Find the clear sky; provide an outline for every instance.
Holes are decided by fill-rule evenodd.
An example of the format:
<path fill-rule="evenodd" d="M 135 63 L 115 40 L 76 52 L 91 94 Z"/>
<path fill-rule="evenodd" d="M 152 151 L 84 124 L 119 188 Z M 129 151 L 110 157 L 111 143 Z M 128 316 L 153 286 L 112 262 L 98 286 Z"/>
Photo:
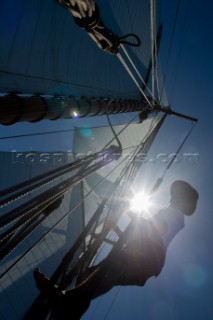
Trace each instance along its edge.
<path fill-rule="evenodd" d="M 186 179 L 198 189 L 200 196 L 198 207 L 195 215 L 187 220 L 185 228 L 175 239 L 168 250 L 166 264 L 160 276 L 156 279 L 150 279 L 144 287 L 132 287 L 115 288 L 106 295 L 93 302 L 88 312 L 82 319 L 104 319 L 115 320 L 119 319 L 174 320 L 192 320 L 213 319 L 212 299 L 213 293 L 213 254 L 212 250 L 213 236 L 212 230 L 213 224 L 211 199 L 213 190 L 212 157 L 213 116 L 212 109 L 213 65 L 212 61 L 213 53 L 212 35 L 213 27 L 212 16 L 213 4 L 211 0 L 180 1 L 179 14 L 169 58 L 165 82 L 169 101 L 174 110 L 197 117 L 199 121 L 182 151 L 186 152 L 199 153 L 199 159 L 197 163 L 175 163 L 163 183 L 158 199 L 162 203 L 168 199 L 168 190 L 170 182 L 176 179 Z M 173 153 L 191 124 L 186 121 L 171 118 L 167 121 L 156 142 L 159 152 L 167 152 L 168 144 L 174 144 Z M 162 69 L 164 70 L 166 63 L 178 0 L 165 0 L 163 14 L 166 18 L 160 53 L 163 64 Z"/>

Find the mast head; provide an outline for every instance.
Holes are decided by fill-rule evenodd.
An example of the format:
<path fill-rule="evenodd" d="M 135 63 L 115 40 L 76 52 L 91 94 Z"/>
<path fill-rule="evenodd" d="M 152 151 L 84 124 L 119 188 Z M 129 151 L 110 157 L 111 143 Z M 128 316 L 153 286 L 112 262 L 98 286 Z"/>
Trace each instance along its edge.
<path fill-rule="evenodd" d="M 170 203 L 172 207 L 179 210 L 185 214 L 185 215 L 189 216 L 193 214 L 196 208 L 198 198 L 199 194 L 198 193 L 191 185 L 186 182 L 181 180 L 176 180 L 178 181 L 173 182 L 170 188 L 170 194 L 171 196 Z"/>

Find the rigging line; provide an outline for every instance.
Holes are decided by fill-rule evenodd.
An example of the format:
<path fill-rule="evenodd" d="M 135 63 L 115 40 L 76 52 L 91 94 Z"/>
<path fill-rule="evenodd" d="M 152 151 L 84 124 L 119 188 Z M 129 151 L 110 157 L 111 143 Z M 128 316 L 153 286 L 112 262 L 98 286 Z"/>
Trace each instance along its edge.
<path fill-rule="evenodd" d="M 36 22 L 35 22 L 32 34 L 30 38 L 31 39 L 29 47 L 29 51 L 28 58 L 26 60 L 26 66 L 25 70 L 26 78 L 27 80 L 27 75 L 29 71 L 29 67 L 32 54 L 33 49 L 36 36 L 38 28 L 40 22 L 40 18 L 42 14 L 42 8 L 44 4 L 43 0 L 40 4 L 38 14 L 37 12 Z"/>
<path fill-rule="evenodd" d="M 32 232 L 47 218 L 44 216 L 39 218 L 35 217 L 32 220 L 28 221 L 28 225 L 22 227 L 24 227 L 23 231 L 22 229 L 18 231 L 18 234 L 14 235 L 13 233 L 12 235 L 12 240 L 11 238 L 7 244 L 0 250 L 0 261 L 13 252 L 17 247 L 19 245 L 32 234 Z"/>
<path fill-rule="evenodd" d="M 82 237 L 84 239 L 88 234 L 88 232 L 90 232 L 91 227 L 100 216 L 103 211 L 103 209 L 111 196 L 114 192 L 115 189 L 116 191 L 117 186 L 123 178 L 123 177 L 124 176 L 120 175 L 115 182 L 112 187 L 108 192 L 104 199 L 100 205 L 94 213 L 90 221 L 84 229 L 83 231 L 72 247 L 71 247 L 65 255 L 55 271 L 52 276 L 50 280 L 52 283 L 56 283 L 64 269 L 68 267 L 75 253 L 82 241 Z"/>
<path fill-rule="evenodd" d="M 130 167 L 125 169 L 124 167 L 123 174 L 127 176 L 128 174 L 127 170 L 128 172 L 129 168 L 131 171 L 131 167 L 134 166 L 134 162 L 133 164 L 130 165 L 132 166 L 128 166 Z M 115 200 L 116 194 L 115 193 L 117 192 L 116 190 L 114 194 L 113 197 Z M 129 185 L 130 183 L 132 182 L 128 180 Z M 132 181 L 134 178 L 134 176 L 132 176 Z M 68 276 L 70 278 L 70 272 Z M 73 273 L 74 272 L 71 272 L 71 276 Z M 121 189 L 119 193 L 122 192 Z M 134 153 L 133 156 L 134 158 Z M 71 279 L 69 279 L 70 280 L 71 282 Z M 136 153 L 136 150 L 135 151 Z M 136 172 L 135 173 L 136 175 Z M 126 185 L 125 186 L 126 188 Z M 112 200 L 113 202 L 113 199 Z"/>
<path fill-rule="evenodd" d="M 113 205 L 115 208 L 115 197 L 117 197 L 119 187 L 123 188 L 120 184 L 120 179 L 117 179 L 119 183 L 115 182 L 116 184 L 116 188 L 113 193 L 109 196 L 107 201 L 110 201 L 110 203 L 108 211 L 104 219 L 103 224 L 102 230 L 100 235 L 94 239 L 96 241 L 92 243 L 91 244 L 91 240 L 93 240 L 93 233 L 91 234 L 91 238 L 90 242 L 87 246 L 87 250 L 86 251 L 80 259 L 71 270 L 67 273 L 65 272 L 63 275 L 63 279 L 60 284 L 60 287 L 67 286 L 71 283 L 72 280 L 74 275 L 76 274 L 76 270 L 82 269 L 83 267 L 83 263 L 85 267 L 85 259 L 86 261 L 87 266 L 89 266 L 94 256 L 100 248 L 100 243 L 103 242 L 106 236 L 114 223 L 110 218 L 113 219 L 109 216 L 113 214 L 113 218 L 116 218 L 114 213 L 119 211 L 112 210 Z M 100 217 L 101 219 L 100 215 L 97 219 L 97 220 L 93 229 L 95 230 L 96 226 L 99 221 L 100 224 Z M 122 173 L 122 177 L 126 175 L 126 170 L 123 169 Z M 120 190 L 119 194 L 122 191 Z M 104 199 L 102 199 L 103 203 Z"/>
<path fill-rule="evenodd" d="M 19 184 L 1 191 L 0 190 L 0 195 L 3 196 L 8 195 L 6 194 L 14 192 L 18 189 L 25 188 L 24 190 L 16 192 L 16 193 L 11 196 L 9 196 L 5 199 L 0 202 L 2 207 L 12 202 L 20 199 L 30 193 L 42 188 L 44 186 L 60 178 L 60 176 L 65 174 L 74 169 L 78 168 L 78 166 L 83 166 L 81 165 L 85 164 L 86 159 L 88 163 L 93 160 L 95 155 L 100 155 L 101 151 L 100 151 L 95 154 L 91 156 L 91 155 L 86 156 L 85 158 L 76 160 L 71 163 L 65 165 L 56 169 L 52 170 L 48 173 L 41 174 L 40 176 L 35 177 L 28 180 L 28 185 L 34 183 L 35 183 L 40 180 L 44 180 L 43 182 L 39 182 L 35 185 L 33 186 L 25 187 L 27 182 L 23 182 Z M 132 122 L 136 117 L 135 115 L 117 134 L 118 137 Z M 108 147 L 114 140 L 116 138 L 112 138 L 105 146 L 104 149 Z"/>
<path fill-rule="evenodd" d="M 109 175 L 111 175 L 115 168 L 109 172 L 109 173 L 90 190 L 77 204 L 62 217 L 48 230 L 27 250 L 15 261 L 0 275 L 0 279 L 9 271 L 25 256 L 43 239 L 53 230 L 69 215 L 85 200 L 88 196 L 104 182 Z M 116 167 L 120 166 L 125 160 L 124 158 Z M 43 208 L 42 209 L 43 211 Z"/>
<path fill-rule="evenodd" d="M 135 65 L 128 52 L 123 44 L 120 45 L 120 46 L 124 52 L 129 61 L 136 72 L 138 76 L 142 82 L 144 86 L 153 98 L 153 95 L 149 88 L 145 82 L 143 78 Z"/>
<path fill-rule="evenodd" d="M 101 205 L 100 208 L 97 209 L 95 214 L 101 210 L 102 213 L 103 204 L 105 205 L 107 202 L 104 201 L 109 201 L 110 197 L 111 199 L 112 197 L 111 204 L 115 196 L 119 186 L 120 182 L 126 174 L 126 169 L 124 168 L 121 175 L 118 178 L 115 182 L 113 188 L 113 194 L 112 192 L 108 193 L 108 197 L 103 200 Z M 73 280 L 69 277 L 72 277 L 73 273 L 72 269 L 67 276 L 64 273 L 63 279 L 63 283 L 59 286 L 63 286 L 64 285 L 65 277 L 65 275 L 67 279 L 68 276 L 69 281 Z M 102 235 L 102 237 L 99 237 L 99 238 L 96 242 L 100 243 L 100 241 L 103 241 L 103 236 L 104 238 L 109 231 L 107 231 L 109 228 L 106 231 L 106 227 L 104 232 L 103 230 Z M 66 266 L 67 268 L 69 263 L 70 265 L 70 259 L 72 258 L 69 258 L 69 261 L 66 262 Z M 88 251 L 84 254 L 86 254 L 86 258 L 87 257 L 89 253 Z M 62 262 L 62 267 L 65 268 L 65 266 L 63 266 L 63 260 Z M 98 220 L 100 217 L 100 213 L 98 217 L 97 216 Z M 107 225 L 106 224 L 104 225 L 109 227 L 108 223 Z M 73 251 L 71 247 L 71 252 Z M 97 251 L 97 247 L 95 250 Z M 92 246 L 94 246 L 93 243 Z M 105 232 L 105 235 L 104 233 Z"/>
<path fill-rule="evenodd" d="M 85 161 L 87 160 L 88 164 L 94 159 L 94 155 L 92 156 L 87 156 L 87 158 L 81 159 L 79 159 L 52 171 L 48 174 L 45 173 L 37 177 L 28 180 L 28 184 L 36 183 L 38 181 L 42 179 L 44 181 L 40 182 L 39 182 L 35 185 L 34 186 L 25 187 L 25 182 L 12 187 L 1 191 L 0 194 L 2 196 L 6 195 L 7 193 L 11 193 L 18 189 L 25 188 L 24 190 L 16 192 L 16 193 L 12 195 L 1 201 L 0 202 L 1 206 L 5 206 L 10 203 L 14 201 L 18 200 L 22 198 L 30 193 L 40 189 L 49 184 L 55 181 L 61 177 L 63 175 L 67 173 L 71 170 L 76 169 L 80 166 L 85 165 Z M 118 132 L 117 136 L 123 132 L 131 122 L 133 120 L 129 120 L 131 121 L 122 129 Z M 114 142 L 114 137 L 107 144 L 104 148 L 106 148 L 113 140 Z M 97 153 L 96 154 L 96 155 L 100 155 L 101 151 Z M 135 118 L 134 116 L 133 119 Z"/>
<path fill-rule="evenodd" d="M 160 106 L 162 106 L 162 101 L 160 93 L 159 80 L 159 70 L 158 57 L 157 50 L 155 50 L 155 60 L 156 66 L 155 71 L 156 81 L 156 85 L 158 97 Z M 155 48 L 157 48 L 157 40 L 155 37 Z"/>
<path fill-rule="evenodd" d="M 103 126 L 85 127 L 76 127 L 72 129 L 54 131 L 42 132 L 33 133 L 17 135 L 9 136 L 0 137 L 0 140 L 16 138 L 31 137 L 31 136 L 44 135 L 52 134 L 63 133 L 69 132 L 80 131 L 86 129 L 92 129 L 107 128 L 108 126 L 109 125 L 105 125 Z M 115 125 L 118 126 L 116 127 L 124 125 L 120 123 Z M 130 122 L 134 124 L 138 123 L 138 121 L 132 122 L 134 121 Z"/>
<path fill-rule="evenodd" d="M 153 104 L 154 106 L 155 88 L 155 57 L 154 51 L 155 53 L 155 45 L 154 47 L 155 41 L 155 33 L 154 12 L 154 6 L 155 8 L 154 0 L 150 0 L 150 18 L 151 36 L 151 50 L 152 68 L 152 90 Z"/>
<path fill-rule="evenodd" d="M 118 288 L 116 293 L 115 293 L 111 303 L 105 316 L 103 320 L 106 320 L 115 302 L 117 298 L 121 288 L 121 286 L 118 287 L 120 288 Z"/>
<path fill-rule="evenodd" d="M 73 82 L 69 82 L 64 80 L 53 79 L 45 77 L 43 78 L 40 76 L 39 76 L 28 74 L 27 77 L 28 78 L 39 80 L 44 80 L 53 82 L 58 83 L 70 85 L 91 89 L 93 89 L 106 92 L 111 92 L 115 94 L 119 94 L 126 95 L 126 96 L 134 98 L 135 96 L 132 94 L 128 94 L 125 92 L 118 91 L 114 90 L 111 90 L 104 88 L 97 87 L 85 85 Z M 0 70 L 0 73 L 18 76 L 26 78 L 26 74 L 16 72 L 12 72 L 4 70 Z"/>
<path fill-rule="evenodd" d="M 154 43 L 155 48 L 154 52 L 155 58 L 154 56 L 155 62 L 155 66 L 156 64 L 155 71 L 156 83 L 157 93 L 160 105 L 162 105 L 160 94 L 159 81 L 159 72 L 158 67 L 159 69 L 158 58 L 158 50 L 157 35 L 156 37 L 157 33 L 156 18 L 156 9 L 154 12 L 154 19 L 155 23 L 154 28 L 155 39 L 154 37 L 155 45 Z M 156 2 L 155 4 L 155 10 L 156 8 Z"/>
<path fill-rule="evenodd" d="M 64 194 L 71 186 L 73 186 L 81 181 L 86 177 L 95 171 L 96 171 L 104 166 L 109 163 L 103 163 L 103 161 L 102 160 L 97 163 L 96 163 L 85 169 L 83 169 L 71 177 L 48 190 L 25 203 L 14 209 L 10 212 L 4 215 L 1 219 L 1 227 L 17 219 L 21 216 L 29 214 L 49 201 L 49 197 L 53 194 L 52 199 L 56 197 L 60 194 Z M 39 202 L 41 197 L 45 195 L 48 198 L 42 203 Z M 59 194 L 54 194 L 55 190 L 60 190 Z M 35 213 L 37 212 L 33 213 L 31 214 L 37 214 Z"/>
<path fill-rule="evenodd" d="M 161 95 L 160 95 L 162 99 L 163 90 L 165 83 L 167 74 L 167 70 L 171 54 L 171 51 L 173 43 L 177 21 L 179 13 L 180 5 L 180 0 L 178 0 L 175 16 L 172 32 L 171 41 L 170 39 L 170 44 L 167 56 L 165 69 L 165 73 L 163 78 L 163 82 L 161 91 Z"/>
<path fill-rule="evenodd" d="M 183 140 L 179 147 L 178 148 L 176 152 L 167 166 L 164 171 L 160 178 L 158 178 L 150 193 L 150 195 L 154 195 L 152 194 L 156 193 L 164 179 L 168 171 L 174 162 L 177 157 L 178 154 L 181 150 L 191 134 L 196 124 L 197 123 L 193 123 L 191 128 L 186 136 Z"/>
<path fill-rule="evenodd" d="M 141 93 L 142 93 L 142 95 L 148 103 L 151 108 L 152 110 L 153 108 L 153 107 L 151 103 L 146 96 L 144 92 L 138 83 L 135 77 L 132 73 L 126 62 L 125 62 L 120 53 L 118 53 L 117 56 L 120 61 L 132 79 L 138 88 Z"/>
<path fill-rule="evenodd" d="M 94 157 L 90 157 L 86 158 L 88 159 L 84 158 L 84 161 L 80 160 L 82 161 L 77 160 L 58 168 L 59 170 L 56 169 L 51 171 L 50 170 L 51 174 L 47 175 L 45 173 L 37 177 L 29 179 L 29 180 L 4 190 L 0 191 L 0 195 L 3 196 L 7 196 L 4 200 L 0 200 L 0 208 L 8 205 L 15 201 L 19 200 L 33 192 L 37 191 L 51 183 L 52 183 L 59 179 L 64 175 L 70 173 L 70 171 L 75 170 L 84 165 L 91 163 L 94 159 Z M 16 188 L 17 189 L 22 189 L 22 190 L 15 193 Z M 34 183 L 34 185 L 32 186 L 25 186 L 31 184 Z M 14 193 L 8 197 L 7 194 L 11 194 L 9 193 Z M 39 181 L 38 183 L 35 182 Z M 25 183 L 28 182 L 28 184 Z"/>
<path fill-rule="evenodd" d="M 176 83 L 177 79 L 177 75 L 179 70 L 180 58 L 183 50 L 184 44 L 183 46 L 183 41 L 186 36 L 186 23 L 188 18 L 189 10 L 191 2 L 191 0 L 188 0 L 187 2 L 187 6 L 184 19 L 183 27 L 181 36 L 181 40 L 179 48 L 179 51 L 177 55 L 177 63 L 175 65 L 175 72 L 174 76 L 173 85 L 171 89 L 170 100 L 172 100 L 175 90 Z"/>
<path fill-rule="evenodd" d="M 111 129 L 117 142 L 121 152 L 122 152 L 122 145 L 113 127 L 108 113 L 109 112 L 109 108 L 110 104 L 114 101 L 112 100 L 108 103 L 107 108 L 107 110 L 106 115 Z"/>
<path fill-rule="evenodd" d="M 15 31 L 16 31 L 14 35 L 13 36 L 12 44 L 10 45 L 10 49 L 7 56 L 7 61 L 6 68 L 9 69 L 10 69 L 11 65 L 11 60 L 13 53 L 16 41 L 19 34 L 20 29 L 22 20 L 23 20 L 24 12 L 26 8 L 25 9 L 27 1 L 28 0 L 24 0 L 23 2 L 22 0 L 21 12 L 19 14 L 18 20 L 14 19 L 16 20 L 13 22 L 17 24 L 13 27 L 15 27 Z"/>
<path fill-rule="evenodd" d="M 53 203 L 60 197 L 68 190 L 70 189 L 70 183 L 65 189 L 54 195 L 50 198 L 47 199 L 49 200 L 44 201 L 35 207 L 36 206 L 32 205 L 33 209 L 38 209 L 41 205 L 42 207 L 38 212 L 32 213 L 32 209 L 28 210 L 29 211 L 25 213 L 25 216 L 29 214 L 29 218 L 31 217 L 32 219 L 35 214 L 39 214 L 46 208 Z M 91 191 L 87 193 L 83 199 L 77 205 L 77 206 L 72 209 L 73 210 L 80 205 L 83 200 L 87 197 L 89 196 L 89 194 L 93 191 L 106 180 L 106 178 L 112 174 L 114 170 L 115 170 L 127 159 L 123 159 L 120 163 L 105 176 Z M 56 186 L 55 185 L 54 190 L 58 188 L 58 186 Z M 25 222 L 29 221 L 28 217 L 27 220 L 25 218 Z M 57 198 L 57 199 L 54 198 L 58 197 Z M 71 213 L 73 211 L 69 212 Z M 11 230 L 14 231 L 16 230 Z M 32 217 L 31 216 L 32 215 L 33 215 Z M 45 198 L 46 200 L 46 197 Z"/>
<path fill-rule="evenodd" d="M 100 223 L 101 214 L 99 216 L 91 229 L 94 231 L 90 231 L 90 233 L 91 238 L 89 244 L 87 245 L 87 249 L 81 257 L 68 273 L 67 274 L 67 270 L 64 271 L 60 282 L 60 288 L 63 288 L 69 286 L 73 279 L 73 276 L 75 276 L 77 270 L 81 269 L 82 270 L 85 266 L 85 265 L 89 266 L 94 258 L 94 255 L 99 251 L 101 244 L 104 240 L 111 229 L 113 224 L 112 219 L 111 221 L 109 220 L 110 216 L 111 213 L 112 216 L 112 210 L 113 202 L 115 199 L 115 194 L 117 193 L 118 189 L 120 186 L 120 179 L 118 179 L 115 183 L 116 186 L 112 194 L 107 198 L 107 202 L 110 201 L 110 206 L 105 218 L 104 218 L 102 230 L 100 234 L 94 238 L 94 234 L 98 223 Z M 125 170 L 123 170 L 122 176 L 125 175 Z M 102 203 L 105 202 L 106 198 L 105 196 L 105 199 L 102 199 Z M 101 208 L 103 207 L 101 203 Z M 103 209 L 101 211 L 103 214 Z M 114 216 L 114 211 L 113 213 L 113 218 Z"/>

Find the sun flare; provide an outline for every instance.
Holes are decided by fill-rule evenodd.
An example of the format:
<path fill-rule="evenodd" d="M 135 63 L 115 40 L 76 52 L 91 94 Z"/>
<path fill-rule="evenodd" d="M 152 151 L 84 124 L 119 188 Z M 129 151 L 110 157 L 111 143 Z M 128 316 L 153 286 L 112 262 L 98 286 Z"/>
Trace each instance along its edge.
<path fill-rule="evenodd" d="M 147 194 L 143 192 L 142 192 L 135 194 L 130 203 L 130 210 L 135 212 L 140 213 L 138 212 L 148 211 L 151 205 L 150 196 Z"/>

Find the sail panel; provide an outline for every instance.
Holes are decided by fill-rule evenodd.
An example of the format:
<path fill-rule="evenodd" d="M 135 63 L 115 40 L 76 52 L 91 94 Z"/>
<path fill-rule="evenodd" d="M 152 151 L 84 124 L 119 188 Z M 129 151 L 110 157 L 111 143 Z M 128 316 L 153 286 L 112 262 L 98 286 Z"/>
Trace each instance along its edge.
<path fill-rule="evenodd" d="M 81 96 L 116 97 L 120 98 L 133 97 L 140 97 L 139 91 L 116 57 L 101 51 L 84 30 L 80 29 L 74 22 L 71 14 L 53 0 L 11 1 L 3 0 L 1 4 L 0 19 L 1 23 L 0 34 L 0 45 L 1 49 L 0 58 L 0 92 L 18 91 L 24 93 L 37 93 Z M 150 12 L 148 0 L 135 0 L 130 3 L 124 2 L 121 7 L 119 0 L 105 1 L 98 2 L 104 22 L 118 35 L 124 35 L 128 33 L 135 33 L 141 38 L 142 44 L 139 48 L 129 48 L 129 53 L 145 79 L 150 59 L 151 52 L 150 45 Z"/>

